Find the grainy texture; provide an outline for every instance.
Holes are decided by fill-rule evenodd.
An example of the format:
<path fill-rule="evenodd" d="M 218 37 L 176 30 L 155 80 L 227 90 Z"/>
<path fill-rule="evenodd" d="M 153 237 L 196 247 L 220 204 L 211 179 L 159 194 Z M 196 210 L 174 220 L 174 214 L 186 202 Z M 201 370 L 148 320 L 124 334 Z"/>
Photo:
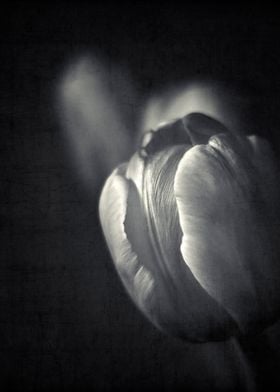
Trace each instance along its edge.
<path fill-rule="evenodd" d="M 233 10 L 201 5 L 182 8 L 173 6 L 95 6 L 87 4 L 51 4 L 42 6 L 30 3 L 26 5 L 14 4 L 1 11 L 1 65 L 0 80 L 3 97 L 0 108 L 1 187 L 0 328 L 0 384 L 6 384 L 6 390 L 48 391 L 55 390 L 140 390 L 151 388 L 166 390 L 184 388 L 188 390 L 237 390 L 242 376 L 242 361 L 236 360 L 235 348 L 231 343 L 199 346 L 186 346 L 159 333 L 135 309 L 121 286 L 103 239 L 97 217 L 98 194 L 90 195 L 84 189 L 67 155 L 55 108 L 54 91 L 58 79 L 70 59 L 84 52 L 98 52 L 111 62 L 122 62 L 131 71 L 140 94 L 144 97 L 151 89 L 191 77 L 209 76 L 231 82 L 235 87 L 247 89 L 255 100 L 253 111 L 257 133 L 265 135 L 279 149 L 280 48 L 278 43 L 280 35 L 279 21 L 273 10 L 263 12 L 249 7 L 240 10 L 236 5 Z M 258 384 L 264 388 L 270 380 L 277 380 L 279 357 L 276 348 L 272 362 L 270 354 L 261 339 L 246 346 L 259 369 Z"/>

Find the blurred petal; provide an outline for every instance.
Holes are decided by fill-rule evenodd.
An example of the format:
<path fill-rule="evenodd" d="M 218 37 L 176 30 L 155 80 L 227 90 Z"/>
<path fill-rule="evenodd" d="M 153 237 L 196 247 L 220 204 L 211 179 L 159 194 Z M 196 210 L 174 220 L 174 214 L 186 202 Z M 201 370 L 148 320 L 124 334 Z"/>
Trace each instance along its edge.
<path fill-rule="evenodd" d="M 177 119 L 169 122 L 160 123 L 155 129 L 145 132 L 143 135 L 140 152 L 143 157 L 145 158 L 166 148 L 178 145 L 184 145 L 189 148 L 193 145 L 200 144 L 206 144 L 210 138 L 210 137 L 220 133 L 228 132 L 228 130 L 221 122 L 210 117 L 202 113 L 197 112 L 188 114 L 182 118 Z"/>
<path fill-rule="evenodd" d="M 185 373 L 192 391 L 225 391 L 256 392 L 256 378 L 252 368 L 244 352 L 236 340 L 233 338 L 225 342 L 208 342 L 198 345 L 189 345 L 189 351 L 188 356 L 193 359 L 185 364 Z"/>
<path fill-rule="evenodd" d="M 232 93 L 227 87 L 219 83 L 212 81 L 194 81 L 187 83 L 182 82 L 177 87 L 167 88 L 153 95 L 147 102 L 143 115 L 141 127 L 142 132 L 151 129 L 155 129 L 159 123 L 173 121 L 174 119 L 181 118 L 193 112 L 200 112 L 219 121 L 229 129 L 242 131 L 247 133 L 250 130 L 244 129 L 244 125 L 248 116 L 249 109 L 251 102 L 247 97 L 245 98 Z"/>
<path fill-rule="evenodd" d="M 134 88 L 125 69 L 105 62 L 92 56 L 85 56 L 68 67 L 59 84 L 57 101 L 59 110 L 59 114 L 63 128 L 67 145 L 70 155 L 71 162 L 73 162 L 80 178 L 91 191 L 96 191 L 105 177 L 110 173 L 115 166 L 128 159 L 132 151 L 133 137 L 133 125 L 135 121 L 137 100 Z"/>
<path fill-rule="evenodd" d="M 241 145 L 240 140 L 229 135 L 222 134 L 211 138 L 209 144 L 196 146 L 189 150 L 180 161 L 175 178 L 174 189 L 178 207 L 180 223 L 183 233 L 181 249 L 184 260 L 198 281 L 212 297 L 228 310 L 232 317 L 236 320 L 242 331 L 246 332 L 262 321 L 273 318 L 279 310 L 277 299 L 279 275 L 278 256 L 270 248 L 273 235 L 269 226 L 265 224 L 268 209 L 272 207 L 262 198 L 262 178 L 259 174 L 251 159 L 252 151 L 246 138 Z M 277 180 L 274 176 L 274 185 Z"/>
<path fill-rule="evenodd" d="M 275 155 L 269 143 L 264 139 L 257 136 L 253 135 L 248 137 L 253 153 L 251 157 L 253 162 L 259 173 L 262 178 L 263 186 L 263 190 L 265 193 L 267 198 L 272 199 L 270 201 L 274 206 L 278 205 L 279 200 L 274 197 L 279 195 L 275 191 L 275 179 L 280 178 L 279 173 L 277 160 Z M 278 170 L 278 172 L 275 171 Z"/>

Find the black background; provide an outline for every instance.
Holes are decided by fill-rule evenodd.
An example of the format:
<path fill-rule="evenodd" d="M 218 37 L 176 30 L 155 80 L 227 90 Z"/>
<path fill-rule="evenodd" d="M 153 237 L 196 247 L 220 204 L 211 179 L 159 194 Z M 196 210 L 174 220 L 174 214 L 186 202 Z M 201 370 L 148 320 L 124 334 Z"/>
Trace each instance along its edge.
<path fill-rule="evenodd" d="M 228 82 L 257 99 L 253 114 L 259 131 L 272 141 L 277 150 L 280 143 L 278 128 L 280 85 L 280 36 L 279 15 L 275 9 L 256 9 L 254 5 L 187 4 L 180 6 L 172 2 L 168 5 L 120 5 L 80 3 L 52 3 L 47 4 L 15 3 L 1 10 L 1 62 L 0 83 L 2 95 L 0 127 L 1 174 L 0 347 L 0 383 L 7 386 L 5 390 L 112 390 L 119 389 L 137 390 L 156 388 L 164 390 L 186 386 L 188 391 L 196 388 L 193 380 L 203 369 L 186 359 L 196 355 L 195 349 L 163 335 L 147 322 L 132 305 L 117 277 L 102 236 L 97 216 L 97 195 L 88 195 L 75 175 L 66 153 L 54 104 L 54 92 L 57 81 L 68 61 L 85 51 L 99 53 L 110 61 L 122 63 L 130 70 L 139 92 L 143 97 L 153 89 L 190 77 L 208 76 Z M 265 385 L 272 376 L 270 368 L 263 366 L 261 379 Z M 208 390 L 215 387 L 211 382 L 211 377 L 203 374 L 202 387 Z"/>

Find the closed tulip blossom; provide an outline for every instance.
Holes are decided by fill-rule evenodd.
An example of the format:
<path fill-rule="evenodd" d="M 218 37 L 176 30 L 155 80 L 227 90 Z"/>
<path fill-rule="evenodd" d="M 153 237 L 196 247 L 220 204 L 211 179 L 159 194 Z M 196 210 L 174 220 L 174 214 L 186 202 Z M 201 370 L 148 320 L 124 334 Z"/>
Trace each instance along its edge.
<path fill-rule="evenodd" d="M 271 147 L 267 141 L 257 136 L 246 136 L 226 127 L 218 121 L 200 113 L 192 113 L 178 120 L 160 125 L 156 130 L 146 133 L 139 149 L 128 162 L 117 167 L 105 183 L 100 200 L 100 217 L 103 231 L 119 276 L 132 299 L 153 324 L 169 334 L 191 341 L 223 340 L 230 337 L 255 333 L 276 321 L 280 313 L 279 208 L 279 176 L 277 162 Z"/>

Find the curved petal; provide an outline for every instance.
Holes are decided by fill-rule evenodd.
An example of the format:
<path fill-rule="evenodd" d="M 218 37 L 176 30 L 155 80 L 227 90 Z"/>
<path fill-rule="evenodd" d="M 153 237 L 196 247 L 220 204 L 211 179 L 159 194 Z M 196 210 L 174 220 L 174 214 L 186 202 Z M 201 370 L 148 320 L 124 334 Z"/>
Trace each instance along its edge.
<path fill-rule="evenodd" d="M 131 245 L 127 237 L 125 229 L 125 222 L 128 202 L 129 182 L 123 177 L 124 171 L 124 165 L 114 171 L 107 180 L 103 189 L 100 199 L 99 210 L 100 218 L 105 238 L 109 247 L 114 263 L 123 283 L 130 294 L 140 308 L 144 308 L 145 302 L 148 301 L 153 289 L 154 281 L 151 274 L 139 261 L 137 255 L 133 250 Z"/>
<path fill-rule="evenodd" d="M 253 152 L 252 157 L 252 161 L 262 179 L 263 185 L 263 190 L 267 199 L 271 199 L 270 202 L 270 206 L 278 206 L 279 197 L 279 193 L 276 192 L 276 186 L 278 183 L 279 173 L 279 169 L 277 161 L 274 152 L 271 147 L 268 141 L 262 138 L 255 135 L 252 135 L 247 137 Z M 273 215 L 277 215 L 275 211 Z"/>
<path fill-rule="evenodd" d="M 144 159 L 140 156 L 138 152 L 136 152 L 132 157 L 128 163 L 125 175 L 126 178 L 132 181 L 135 185 L 140 196 L 141 195 L 142 195 L 143 182 L 144 168 L 145 164 Z"/>
<path fill-rule="evenodd" d="M 172 333 L 190 340 L 215 340 L 224 339 L 237 331 L 237 326 L 226 310 L 219 305 L 197 282 L 188 268 L 183 261 L 180 252 L 181 231 L 178 219 L 176 203 L 173 190 L 174 178 L 178 163 L 189 146 L 173 146 L 155 154 L 147 160 L 144 175 L 144 197 L 147 215 L 149 234 L 155 253 L 153 268 L 153 273 L 156 279 L 157 286 L 158 302 L 165 315 L 157 314 L 161 325 L 165 325 Z"/>
<path fill-rule="evenodd" d="M 132 181 L 124 177 L 129 171 L 122 167 L 114 172 L 107 181 L 103 190 L 100 201 L 100 217 L 104 233 L 116 267 L 123 283 L 134 301 L 147 317 L 159 328 L 175 336 L 194 341 L 223 340 L 236 332 L 237 327 L 231 318 L 197 283 L 181 260 L 166 260 L 169 265 L 165 265 L 165 260 L 160 259 L 150 243 L 150 235 L 142 208 L 138 190 Z"/>
<path fill-rule="evenodd" d="M 191 140 L 188 133 L 186 131 L 185 125 L 182 119 L 176 119 L 169 122 L 160 123 L 155 129 L 147 131 L 143 136 L 140 151 L 141 155 L 145 158 L 161 151 L 168 147 L 171 147 L 177 145 L 191 145 Z"/>
<path fill-rule="evenodd" d="M 243 146 L 238 139 L 227 134 L 211 138 L 208 145 L 202 145 L 196 146 L 186 152 L 179 164 L 175 177 L 174 190 L 178 208 L 180 224 L 183 232 L 181 251 L 185 262 L 204 289 L 226 309 L 237 322 L 244 333 L 264 320 L 275 317 L 277 297 L 278 292 L 277 285 L 280 276 L 275 255 L 270 248 L 270 231 L 263 227 L 263 222 L 266 212 L 266 207 L 263 215 L 259 212 L 266 200 L 259 200 L 262 186 L 262 179 L 259 175 L 249 153 L 249 144 L 244 137 Z"/>
<path fill-rule="evenodd" d="M 221 122 L 206 115 L 198 112 L 194 112 L 189 114 L 182 119 L 185 128 L 190 138 L 193 145 L 202 144 L 206 144 L 210 137 L 218 133 L 224 133 L 229 131 Z"/>

